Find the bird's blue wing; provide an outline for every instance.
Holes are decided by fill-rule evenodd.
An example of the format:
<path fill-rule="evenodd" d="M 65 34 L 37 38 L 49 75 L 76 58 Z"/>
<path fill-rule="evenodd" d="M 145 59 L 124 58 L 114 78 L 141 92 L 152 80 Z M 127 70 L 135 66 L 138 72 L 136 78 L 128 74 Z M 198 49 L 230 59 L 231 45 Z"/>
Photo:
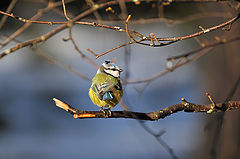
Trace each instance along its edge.
<path fill-rule="evenodd" d="M 108 100 L 113 99 L 113 97 L 109 88 L 112 86 L 107 83 L 96 83 L 98 84 L 93 84 L 91 87 L 100 100 Z"/>
<path fill-rule="evenodd" d="M 113 91 L 114 93 L 114 89 L 117 90 L 121 90 L 122 88 L 121 84 L 112 84 L 108 82 L 104 83 L 91 84 L 93 85 L 91 86 L 93 90 L 100 100 L 110 100 L 114 98 Z"/>
<path fill-rule="evenodd" d="M 106 92 L 103 96 L 103 100 L 109 100 L 113 99 L 113 97 L 110 91 Z"/>

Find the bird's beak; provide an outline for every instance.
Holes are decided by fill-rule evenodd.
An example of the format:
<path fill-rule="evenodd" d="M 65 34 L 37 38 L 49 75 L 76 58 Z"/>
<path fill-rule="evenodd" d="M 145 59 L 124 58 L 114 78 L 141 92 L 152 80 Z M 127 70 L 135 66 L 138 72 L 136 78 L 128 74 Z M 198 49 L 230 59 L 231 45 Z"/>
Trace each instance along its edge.
<path fill-rule="evenodd" d="M 119 69 L 119 72 L 123 72 L 123 69 Z"/>

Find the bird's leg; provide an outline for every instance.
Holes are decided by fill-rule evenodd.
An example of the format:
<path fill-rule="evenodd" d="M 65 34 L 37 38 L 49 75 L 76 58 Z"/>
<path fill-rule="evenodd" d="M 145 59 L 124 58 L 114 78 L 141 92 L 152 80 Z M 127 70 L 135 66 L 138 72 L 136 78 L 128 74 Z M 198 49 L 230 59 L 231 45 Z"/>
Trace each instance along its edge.
<path fill-rule="evenodd" d="M 106 111 L 108 112 L 108 116 L 111 117 L 112 114 L 110 108 L 107 108 Z"/>
<path fill-rule="evenodd" d="M 100 109 L 100 111 L 102 111 L 103 112 L 105 117 L 107 118 L 107 117 L 111 116 L 111 113 L 110 108 L 105 109 L 104 110 L 102 106 Z"/>

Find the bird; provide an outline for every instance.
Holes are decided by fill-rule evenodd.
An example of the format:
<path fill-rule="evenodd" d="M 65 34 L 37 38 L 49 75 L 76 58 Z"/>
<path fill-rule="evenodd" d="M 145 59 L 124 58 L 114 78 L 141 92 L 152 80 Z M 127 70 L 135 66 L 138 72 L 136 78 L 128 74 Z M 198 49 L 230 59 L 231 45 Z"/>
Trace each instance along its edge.
<path fill-rule="evenodd" d="M 120 78 L 120 74 L 123 70 L 118 67 L 114 62 L 110 61 L 105 61 L 98 69 L 96 74 L 92 80 L 92 83 L 90 88 L 89 89 L 89 96 L 92 101 L 95 105 L 99 106 L 101 111 L 105 111 L 104 112 L 107 117 L 105 109 L 106 111 L 107 109 L 109 115 L 111 115 L 111 113 L 110 109 L 116 106 L 120 101 L 123 95 L 123 91 L 121 82 Z"/>

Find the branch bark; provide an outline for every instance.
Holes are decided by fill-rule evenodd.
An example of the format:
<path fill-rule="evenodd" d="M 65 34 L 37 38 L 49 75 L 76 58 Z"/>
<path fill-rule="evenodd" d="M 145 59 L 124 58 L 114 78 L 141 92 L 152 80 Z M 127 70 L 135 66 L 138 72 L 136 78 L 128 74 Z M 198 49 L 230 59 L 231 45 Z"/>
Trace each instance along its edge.
<path fill-rule="evenodd" d="M 89 118 L 125 118 L 143 120 L 155 121 L 156 120 L 162 119 L 180 111 L 189 112 L 208 112 L 212 109 L 211 113 L 207 113 L 209 114 L 219 112 L 223 112 L 235 109 L 240 109 L 240 101 L 228 101 L 230 102 L 216 104 L 214 108 L 212 104 L 204 105 L 197 104 L 191 103 L 182 98 L 182 102 L 165 108 L 159 111 L 156 111 L 148 113 L 135 112 L 127 111 L 111 111 L 111 115 L 107 116 L 106 115 L 103 111 L 89 111 L 79 110 L 73 107 L 72 107 L 65 103 L 55 98 L 53 99 L 55 102 L 57 107 L 59 107 L 63 109 L 69 113 L 72 114 L 74 118 L 82 119 Z"/>

